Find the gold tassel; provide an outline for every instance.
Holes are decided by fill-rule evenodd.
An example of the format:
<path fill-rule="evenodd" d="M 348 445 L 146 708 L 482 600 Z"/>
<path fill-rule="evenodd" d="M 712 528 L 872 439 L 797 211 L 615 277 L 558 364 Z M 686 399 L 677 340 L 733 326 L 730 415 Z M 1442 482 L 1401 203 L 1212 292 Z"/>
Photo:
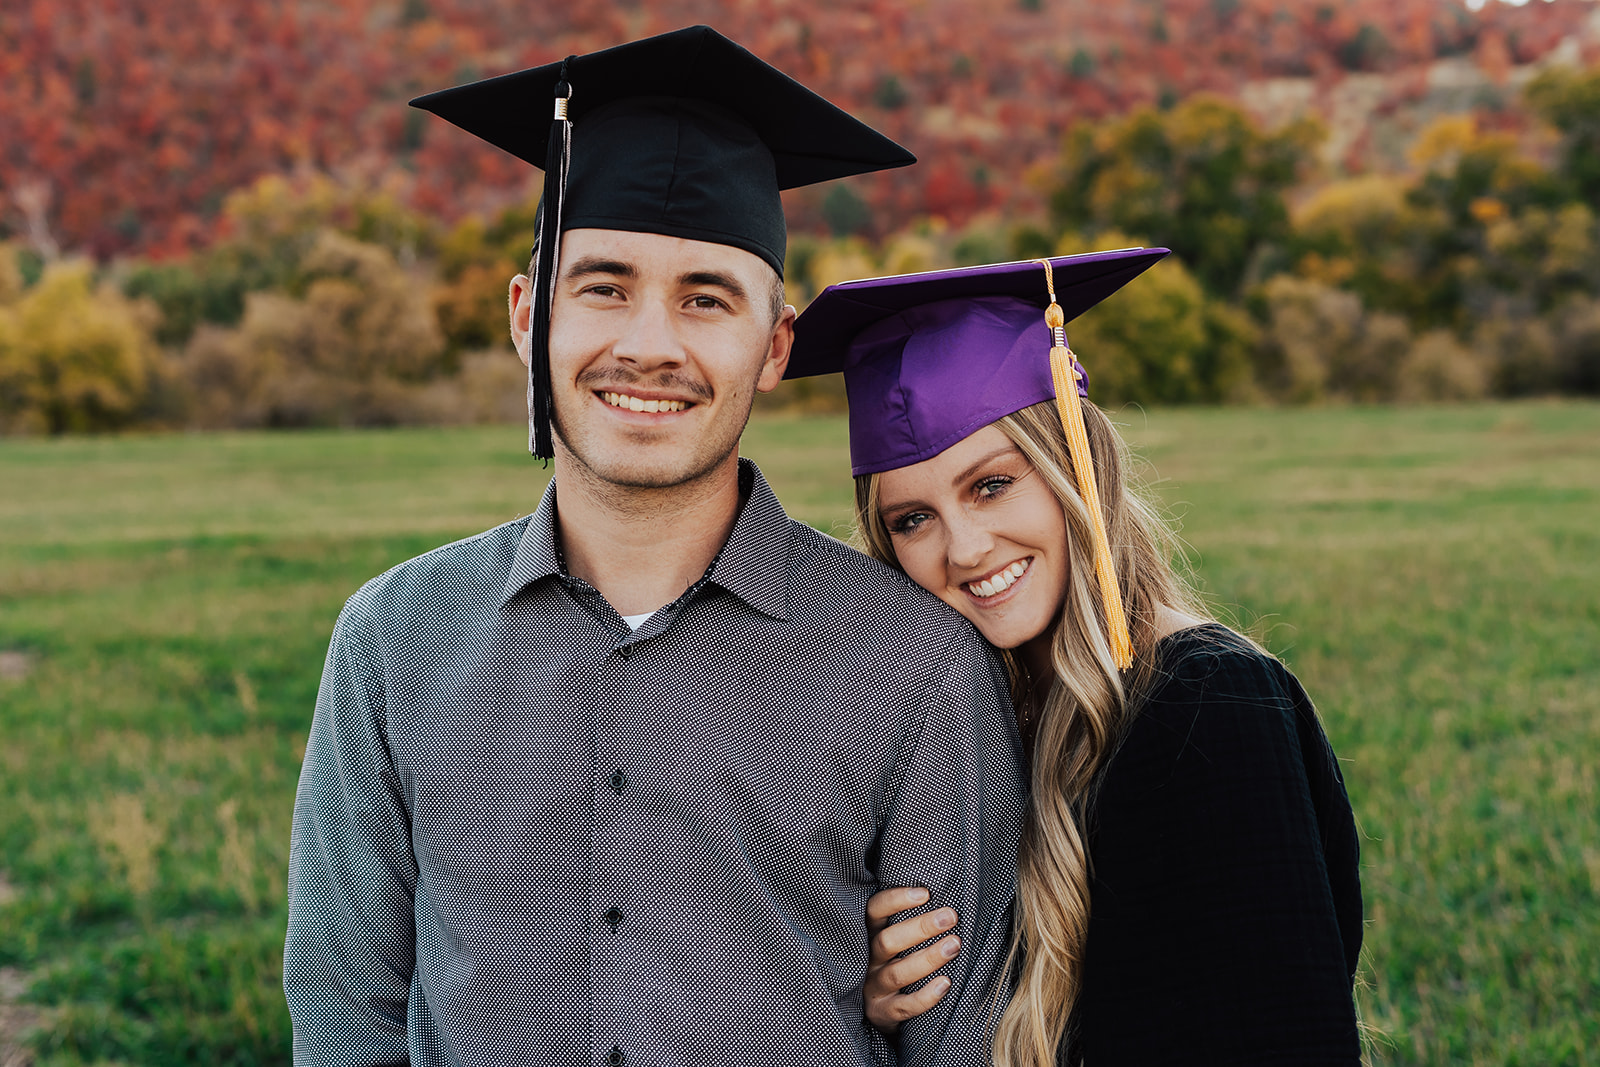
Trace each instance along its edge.
<path fill-rule="evenodd" d="M 1094 543 L 1095 568 L 1101 591 L 1113 660 L 1120 671 L 1132 666 L 1132 647 L 1115 567 L 1111 554 L 1077 386 L 1079 374 L 1073 365 L 1073 356 L 1065 344 L 1064 313 L 1056 302 L 1053 284 L 1053 270 L 1048 260 L 1039 260 L 1044 263 L 1051 302 L 1044 315 L 1053 339 L 1050 362 L 1057 403 L 1079 488 L 1088 512 Z"/>

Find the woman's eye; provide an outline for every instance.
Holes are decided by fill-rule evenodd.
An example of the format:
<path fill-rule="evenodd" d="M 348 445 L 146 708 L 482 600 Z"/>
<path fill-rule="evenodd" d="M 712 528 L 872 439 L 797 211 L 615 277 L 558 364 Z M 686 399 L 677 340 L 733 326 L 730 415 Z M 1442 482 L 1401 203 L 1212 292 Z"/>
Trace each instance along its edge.
<path fill-rule="evenodd" d="M 992 477 L 979 482 L 976 488 L 977 494 L 980 498 L 984 498 L 996 496 L 1004 492 L 1012 483 L 1012 479 L 1008 477 Z"/>
<path fill-rule="evenodd" d="M 921 526 L 927 519 L 927 514 L 920 512 L 913 512 L 897 517 L 888 524 L 889 529 L 892 534 L 905 534 L 913 532 Z"/>

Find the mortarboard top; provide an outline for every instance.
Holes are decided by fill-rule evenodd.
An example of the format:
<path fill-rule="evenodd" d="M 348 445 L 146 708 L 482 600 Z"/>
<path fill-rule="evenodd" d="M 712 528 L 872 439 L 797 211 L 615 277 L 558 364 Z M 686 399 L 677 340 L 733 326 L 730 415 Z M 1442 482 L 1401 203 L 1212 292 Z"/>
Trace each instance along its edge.
<path fill-rule="evenodd" d="M 913 164 L 914 155 L 709 27 L 695 26 L 558 62 L 429 94 L 410 101 L 539 168 L 546 168 L 554 98 L 564 75 L 571 88 L 572 155 L 562 229 L 590 226 L 660 233 L 735 245 L 760 256 L 782 274 L 786 230 L 778 190 Z"/>
<path fill-rule="evenodd" d="M 425 95 L 410 102 L 546 171 L 531 289 L 529 384 L 530 452 L 547 460 L 554 454 L 550 425 L 549 319 L 561 233 L 579 227 L 659 234 L 738 247 L 759 257 L 782 276 L 787 240 L 780 190 L 915 163 L 910 153 L 707 26 L 695 26 L 562 61 Z"/>
<path fill-rule="evenodd" d="M 1003 416 L 1056 397 L 1050 361 L 1051 335 L 1043 312 L 1052 302 L 1043 264 L 1033 260 L 845 282 L 824 289 L 797 320 L 787 379 L 843 371 L 846 383 L 853 475 L 878 473 L 926 460 Z M 1088 310 L 1168 254 L 1165 248 L 1118 250 L 1052 259 L 1055 299 L 1067 321 Z M 1086 396 L 1087 377 L 1078 377 L 1078 394 Z"/>

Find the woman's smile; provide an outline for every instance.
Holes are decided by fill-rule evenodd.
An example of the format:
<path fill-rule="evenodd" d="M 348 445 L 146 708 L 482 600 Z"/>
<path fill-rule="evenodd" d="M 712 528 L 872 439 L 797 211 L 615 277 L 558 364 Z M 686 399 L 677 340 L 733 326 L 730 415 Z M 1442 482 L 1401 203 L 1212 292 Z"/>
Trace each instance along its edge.
<path fill-rule="evenodd" d="M 1011 563 L 986 578 L 965 583 L 965 588 L 971 597 L 985 607 L 993 606 L 1010 599 L 1003 594 L 1012 592 L 1018 583 L 1027 576 L 1032 562 L 1032 556 Z"/>

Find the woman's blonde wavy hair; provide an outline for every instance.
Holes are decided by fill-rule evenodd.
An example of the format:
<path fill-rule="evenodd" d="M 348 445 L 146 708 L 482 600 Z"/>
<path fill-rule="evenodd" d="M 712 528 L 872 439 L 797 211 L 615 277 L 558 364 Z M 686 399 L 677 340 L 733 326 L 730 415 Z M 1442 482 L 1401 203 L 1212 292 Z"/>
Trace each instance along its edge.
<path fill-rule="evenodd" d="M 1018 911 L 1011 952 L 1012 967 L 1020 961 L 1018 989 L 994 1032 L 993 1061 L 999 1067 L 1053 1067 L 1081 991 L 1090 899 L 1090 858 L 1087 848 L 1088 819 L 1098 779 L 1159 665 L 1153 662 L 1159 610 L 1166 607 L 1205 619 L 1211 615 L 1174 567 L 1176 539 L 1153 506 L 1124 478 L 1129 462 L 1126 445 L 1103 412 L 1085 400 L 1083 411 L 1111 552 L 1116 566 L 1135 656 L 1133 668 L 1123 674 L 1114 664 L 1095 575 L 1088 511 L 1079 493 L 1056 404 L 1051 400 L 1024 409 L 995 422 L 1050 486 L 1065 513 L 1070 566 L 1065 604 L 1051 643 L 1054 674 L 1032 737 L 1032 816 L 1024 831 L 1019 854 Z M 890 536 L 879 512 L 877 474 L 856 478 L 856 507 L 859 544 L 870 556 L 899 567 Z M 1031 684 L 1017 656 L 1005 655 L 1014 695 L 1020 708 Z"/>

